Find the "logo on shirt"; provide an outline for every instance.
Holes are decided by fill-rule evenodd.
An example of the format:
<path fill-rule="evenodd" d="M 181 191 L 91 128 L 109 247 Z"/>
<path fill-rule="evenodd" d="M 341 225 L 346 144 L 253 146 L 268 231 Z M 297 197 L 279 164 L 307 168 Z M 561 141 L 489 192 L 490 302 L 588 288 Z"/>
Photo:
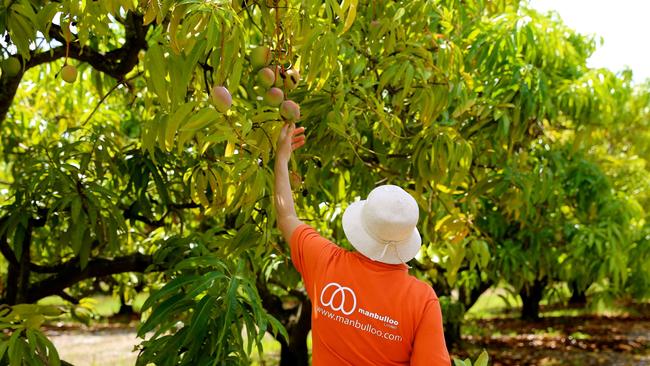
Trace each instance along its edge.
<path fill-rule="evenodd" d="M 320 303 L 324 306 L 328 307 L 335 311 L 339 311 L 346 315 L 350 315 L 356 310 L 357 302 L 356 296 L 353 290 L 348 287 L 345 287 L 335 282 L 331 282 L 324 287 L 320 295 Z"/>

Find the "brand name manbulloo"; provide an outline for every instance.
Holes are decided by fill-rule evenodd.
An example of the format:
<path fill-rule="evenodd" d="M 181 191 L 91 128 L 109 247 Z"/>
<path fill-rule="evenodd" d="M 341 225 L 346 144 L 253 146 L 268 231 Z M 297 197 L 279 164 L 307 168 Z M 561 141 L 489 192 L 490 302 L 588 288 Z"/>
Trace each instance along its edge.
<path fill-rule="evenodd" d="M 357 309 L 357 300 L 356 295 L 352 289 L 341 285 L 332 281 L 324 287 L 320 296 L 320 301 L 322 305 L 330 308 L 335 311 L 339 311 L 346 315 L 350 315 L 356 310 L 364 316 L 378 320 L 391 325 L 398 326 L 399 322 L 386 315 L 382 315 L 377 313 L 360 308 Z"/>

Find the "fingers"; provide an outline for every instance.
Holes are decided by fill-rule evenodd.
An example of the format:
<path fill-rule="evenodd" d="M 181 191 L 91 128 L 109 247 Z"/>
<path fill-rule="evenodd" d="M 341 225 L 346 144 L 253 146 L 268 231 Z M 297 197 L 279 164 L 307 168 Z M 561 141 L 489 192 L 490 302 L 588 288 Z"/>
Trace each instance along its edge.
<path fill-rule="evenodd" d="M 302 141 L 303 142 L 305 141 L 305 137 L 304 135 L 300 135 L 292 138 L 292 144 L 294 144 Z"/>
<path fill-rule="evenodd" d="M 293 151 L 299 148 L 305 144 L 306 137 L 304 136 L 306 135 L 297 135 L 292 138 L 292 151 Z"/>
<path fill-rule="evenodd" d="M 294 136 L 298 135 L 302 133 L 304 133 L 305 129 L 305 127 L 301 127 L 297 128 L 293 130 L 293 134 Z M 294 125 L 295 127 L 295 124 Z"/>
<path fill-rule="evenodd" d="M 294 151 L 301 147 L 305 144 L 305 140 L 303 138 L 303 140 L 292 144 L 292 151 Z"/>
<path fill-rule="evenodd" d="M 290 138 L 291 151 L 294 151 L 304 145 L 306 138 L 304 134 L 305 130 L 305 127 L 298 127 L 297 129 L 295 123 L 287 123 L 282 127 L 280 139 L 283 143 L 287 143 Z"/>

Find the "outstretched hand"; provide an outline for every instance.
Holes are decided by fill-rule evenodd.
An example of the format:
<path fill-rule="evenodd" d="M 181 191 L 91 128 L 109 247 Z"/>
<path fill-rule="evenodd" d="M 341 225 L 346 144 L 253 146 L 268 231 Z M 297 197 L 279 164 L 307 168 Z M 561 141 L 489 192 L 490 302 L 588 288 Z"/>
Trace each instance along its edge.
<path fill-rule="evenodd" d="M 299 148 L 305 144 L 305 136 L 304 134 L 305 128 L 303 127 L 296 128 L 295 123 L 285 124 L 282 129 L 278 140 L 277 149 L 277 159 L 285 159 L 288 161 L 293 151 Z"/>

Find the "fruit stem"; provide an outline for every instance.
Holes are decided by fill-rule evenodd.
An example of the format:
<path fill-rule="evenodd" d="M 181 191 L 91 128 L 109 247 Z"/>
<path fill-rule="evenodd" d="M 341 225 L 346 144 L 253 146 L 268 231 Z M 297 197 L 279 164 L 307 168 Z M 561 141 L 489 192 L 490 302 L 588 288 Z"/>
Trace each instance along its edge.
<path fill-rule="evenodd" d="M 279 0 L 275 0 L 274 5 L 276 22 L 275 26 L 276 44 L 274 50 L 274 57 L 276 65 L 279 65 L 274 69 L 275 75 L 275 81 L 279 77 L 279 73 L 283 70 L 281 70 L 282 65 L 280 51 L 281 53 L 280 42 L 280 29 L 279 4 Z"/>
<path fill-rule="evenodd" d="M 224 65 L 223 60 L 224 44 L 225 32 L 225 28 L 223 20 L 221 20 L 221 32 L 220 47 L 219 66 L 218 75 L 218 79 L 217 81 L 218 85 L 223 85 L 224 82 L 223 77 L 224 77 L 223 72 L 223 67 Z"/>
<path fill-rule="evenodd" d="M 69 54 L 70 40 L 70 36 L 69 25 L 66 23 L 64 26 L 68 28 L 68 31 L 63 31 L 66 42 L 66 50 L 64 62 L 64 66 L 66 66 L 68 61 Z"/>

